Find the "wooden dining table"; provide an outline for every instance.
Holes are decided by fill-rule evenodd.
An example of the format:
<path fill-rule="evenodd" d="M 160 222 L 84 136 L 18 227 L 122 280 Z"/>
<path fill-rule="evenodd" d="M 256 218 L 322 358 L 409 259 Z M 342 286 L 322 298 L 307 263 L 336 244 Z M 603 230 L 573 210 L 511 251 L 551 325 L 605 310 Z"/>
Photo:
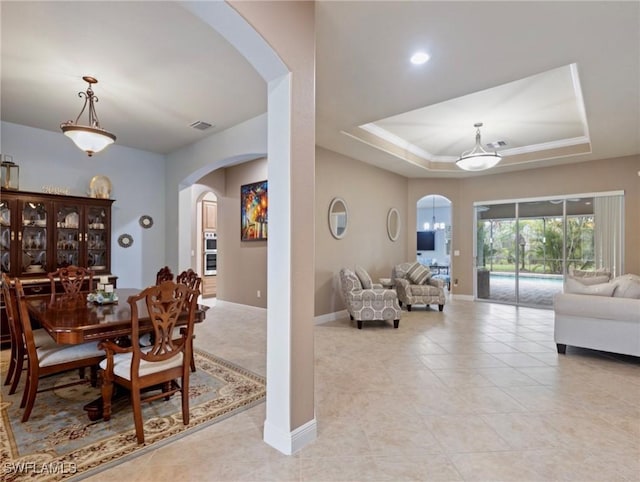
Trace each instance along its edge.
<path fill-rule="evenodd" d="M 51 336 L 59 344 L 79 344 L 91 341 L 112 340 L 131 335 L 131 309 L 127 301 L 128 297 L 140 293 L 141 289 L 124 288 L 115 290 L 119 302 L 111 304 L 100 304 L 86 301 L 87 293 L 79 293 L 75 295 L 59 294 L 53 295 L 37 295 L 27 297 L 27 307 L 32 321 L 37 321 Z M 141 333 L 153 330 L 148 314 L 146 306 L 143 302 L 138 302 L 138 314 Z M 195 323 L 204 321 L 207 306 L 198 305 L 195 316 Z M 177 325 L 186 324 L 187 316 L 186 311 L 184 316 L 179 318 Z"/>
<path fill-rule="evenodd" d="M 131 309 L 127 300 L 129 296 L 138 294 L 142 289 L 115 289 L 119 301 L 111 304 L 99 304 L 87 301 L 87 292 L 70 295 L 64 294 L 28 296 L 26 301 L 31 321 L 36 321 L 48 332 L 57 343 L 64 344 L 79 344 L 91 341 L 112 340 L 121 340 L 131 335 L 132 330 Z M 140 333 L 153 331 L 145 303 L 141 300 L 138 304 L 138 314 Z M 90 420 L 99 420 L 102 416 L 102 397 L 83 406 Z M 198 305 L 195 315 L 195 323 L 203 322 L 208 306 Z M 177 326 L 185 325 L 187 321 L 187 311 L 178 318 Z"/>

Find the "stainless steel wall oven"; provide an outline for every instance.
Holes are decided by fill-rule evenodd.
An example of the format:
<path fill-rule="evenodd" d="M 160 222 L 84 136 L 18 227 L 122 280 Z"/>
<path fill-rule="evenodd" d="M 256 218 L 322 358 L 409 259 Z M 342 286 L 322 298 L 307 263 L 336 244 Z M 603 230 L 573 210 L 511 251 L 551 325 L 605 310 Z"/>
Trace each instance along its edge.
<path fill-rule="evenodd" d="M 216 275 L 217 273 L 217 236 L 215 232 L 208 231 L 204 233 L 204 262 L 203 260 L 204 274 L 205 276 Z"/>

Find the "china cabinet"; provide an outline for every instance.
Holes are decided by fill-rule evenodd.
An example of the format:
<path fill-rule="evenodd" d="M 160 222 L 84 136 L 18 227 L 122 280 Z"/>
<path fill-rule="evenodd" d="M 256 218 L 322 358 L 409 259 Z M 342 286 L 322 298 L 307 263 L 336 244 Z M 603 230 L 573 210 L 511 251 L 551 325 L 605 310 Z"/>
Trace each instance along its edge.
<path fill-rule="evenodd" d="M 111 207 L 114 200 L 16 191 L 2 190 L 0 200 L 0 269 L 12 277 L 19 277 L 24 285 L 26 294 L 41 294 L 51 292 L 47 273 L 69 265 L 88 267 L 94 272 L 94 276 L 109 276 L 116 283 L 110 273 L 111 253 Z M 2 308 L 1 341 L 4 342 L 7 334 L 6 315 Z"/>

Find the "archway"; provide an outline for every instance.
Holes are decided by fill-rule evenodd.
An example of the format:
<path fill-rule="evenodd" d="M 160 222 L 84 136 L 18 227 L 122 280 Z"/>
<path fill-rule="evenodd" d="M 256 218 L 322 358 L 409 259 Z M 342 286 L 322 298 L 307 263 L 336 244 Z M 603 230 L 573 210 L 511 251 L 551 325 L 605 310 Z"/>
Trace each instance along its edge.
<path fill-rule="evenodd" d="M 451 272 L 452 268 L 451 261 L 452 203 L 447 197 L 436 194 L 431 194 L 423 197 L 417 201 L 416 218 L 417 244 L 416 259 L 422 264 L 429 266 L 435 276 L 439 276 L 444 279 L 450 289 Z"/>
<path fill-rule="evenodd" d="M 246 138 L 246 153 L 261 153 L 252 158 L 264 157 L 264 144 L 268 161 L 269 203 L 268 285 L 280 288 L 267 291 L 267 395 L 264 440 L 283 453 L 291 454 L 316 438 L 315 402 L 314 398 L 313 301 L 314 291 L 307 288 L 314 284 L 314 257 L 307 254 L 314 241 L 314 226 L 306 221 L 314 216 L 315 128 L 314 76 L 315 69 L 314 30 L 314 5 L 308 2 L 277 4 L 265 4 L 258 2 L 234 2 L 233 7 L 227 2 L 188 2 L 183 6 L 219 32 L 244 55 L 268 84 L 268 110 L 264 127 L 264 118 L 246 122 L 242 127 L 254 134 L 256 126 L 267 134 L 262 138 Z M 178 220 L 178 232 L 167 231 L 167 259 L 185 256 L 178 240 L 181 228 L 189 229 L 182 221 L 186 182 L 184 173 L 221 167 L 223 160 L 238 154 L 228 151 L 226 142 L 220 142 L 219 158 L 212 167 L 211 152 L 189 152 L 193 165 L 167 164 L 167 216 Z M 293 24 L 309 27 L 293 30 L 286 28 Z M 229 141 L 237 140 L 239 136 L 229 134 Z"/>

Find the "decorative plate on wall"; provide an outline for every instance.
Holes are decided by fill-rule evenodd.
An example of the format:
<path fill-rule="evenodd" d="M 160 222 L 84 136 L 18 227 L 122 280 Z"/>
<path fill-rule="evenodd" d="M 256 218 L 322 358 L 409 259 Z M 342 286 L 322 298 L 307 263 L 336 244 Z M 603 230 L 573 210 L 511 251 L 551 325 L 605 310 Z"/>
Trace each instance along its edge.
<path fill-rule="evenodd" d="M 127 234 L 121 234 L 118 239 L 118 243 L 121 247 L 126 248 L 130 247 L 133 243 L 133 239 L 131 235 Z"/>
<path fill-rule="evenodd" d="M 141 226 L 146 229 L 151 228 L 153 225 L 153 221 L 152 217 L 147 215 L 144 215 L 140 217 L 139 222 L 140 226 Z"/>

